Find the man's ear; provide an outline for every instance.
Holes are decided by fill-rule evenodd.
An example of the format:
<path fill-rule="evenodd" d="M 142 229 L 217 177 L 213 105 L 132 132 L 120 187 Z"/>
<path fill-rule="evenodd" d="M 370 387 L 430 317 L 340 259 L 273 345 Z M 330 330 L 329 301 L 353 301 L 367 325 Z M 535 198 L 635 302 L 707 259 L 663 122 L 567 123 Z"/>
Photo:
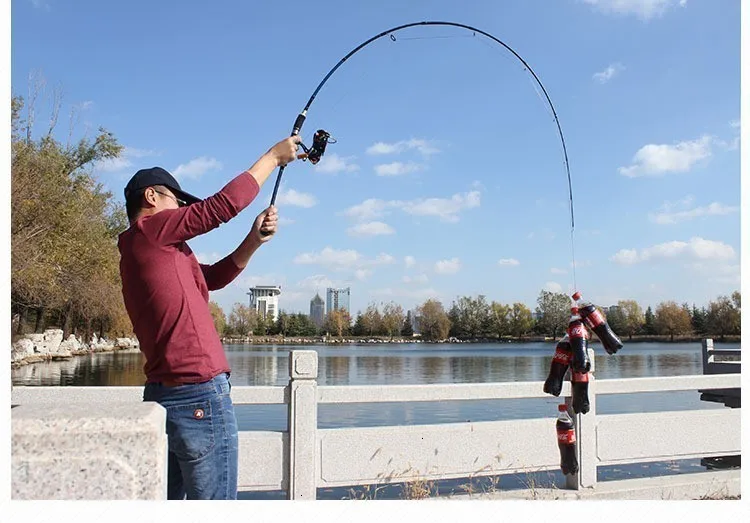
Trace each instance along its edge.
<path fill-rule="evenodd" d="M 156 206 L 157 193 L 153 187 L 149 187 L 144 191 L 143 196 L 144 202 L 151 206 Z"/>

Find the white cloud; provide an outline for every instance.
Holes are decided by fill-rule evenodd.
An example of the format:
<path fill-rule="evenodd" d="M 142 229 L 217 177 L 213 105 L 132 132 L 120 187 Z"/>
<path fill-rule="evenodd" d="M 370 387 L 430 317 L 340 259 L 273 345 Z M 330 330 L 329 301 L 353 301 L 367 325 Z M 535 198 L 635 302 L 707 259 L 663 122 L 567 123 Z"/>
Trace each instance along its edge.
<path fill-rule="evenodd" d="M 501 266 L 517 266 L 521 263 L 516 259 L 512 258 L 508 258 L 506 259 L 501 259 L 498 261 L 498 265 Z"/>
<path fill-rule="evenodd" d="M 208 253 L 204 253 L 195 253 L 196 258 L 198 259 L 199 263 L 204 264 L 211 264 L 217 262 L 224 257 L 218 253 L 214 252 Z"/>
<path fill-rule="evenodd" d="M 435 263 L 434 269 L 436 273 L 441 274 L 448 275 L 457 273 L 461 267 L 461 263 L 459 258 L 454 258 L 447 260 L 441 260 Z"/>
<path fill-rule="evenodd" d="M 710 259 L 718 261 L 733 259 L 735 255 L 735 251 L 731 246 L 719 241 L 706 240 L 699 237 L 692 237 L 689 242 L 677 241 L 672 241 L 659 244 L 641 250 L 633 249 L 622 249 L 610 259 L 615 262 L 622 265 L 631 265 L 652 260 L 675 259 L 691 259 L 706 260 Z"/>
<path fill-rule="evenodd" d="M 389 235 L 396 233 L 392 227 L 385 223 L 377 221 L 362 223 L 347 229 L 347 233 L 351 236 L 359 236 L 357 237 L 366 236 Z"/>
<path fill-rule="evenodd" d="M 403 283 L 410 284 L 426 284 L 430 281 L 426 274 L 420 274 L 413 277 L 406 275 L 402 277 Z"/>
<path fill-rule="evenodd" d="M 559 283 L 552 281 L 550 281 L 545 283 L 544 290 L 555 293 L 561 293 L 563 289 L 561 285 Z"/>
<path fill-rule="evenodd" d="M 335 153 L 330 153 L 323 156 L 320 162 L 315 167 L 316 172 L 327 174 L 335 174 L 341 172 L 345 172 L 349 173 L 358 171 L 360 169 L 358 165 L 353 162 L 354 156 L 344 157 L 340 156 Z"/>
<path fill-rule="evenodd" d="M 299 192 L 293 189 L 290 189 L 286 191 L 281 191 L 278 196 L 278 203 L 284 205 L 288 205 L 306 208 L 310 208 L 314 206 L 318 203 L 316 197 L 310 194 Z"/>
<path fill-rule="evenodd" d="M 662 16 L 668 10 L 675 5 L 682 7 L 686 6 L 687 0 L 582 0 L 587 4 L 591 5 L 604 12 L 622 15 L 634 15 L 645 21 Z"/>
<path fill-rule="evenodd" d="M 395 154 L 410 150 L 416 150 L 422 154 L 428 156 L 440 152 L 431 141 L 420 139 L 410 139 L 392 143 L 378 142 L 367 148 L 366 153 L 372 155 L 380 155 Z"/>
<path fill-rule="evenodd" d="M 407 163 L 397 162 L 391 162 L 393 163 L 376 165 L 374 169 L 377 176 L 398 176 L 414 172 L 417 172 L 425 168 L 423 165 L 411 162 Z"/>
<path fill-rule="evenodd" d="M 733 120 L 729 122 L 729 124 L 732 128 L 737 129 L 738 129 L 741 127 L 741 123 L 739 119 L 735 120 Z"/>
<path fill-rule="evenodd" d="M 567 274 L 567 272 L 566 270 L 554 267 L 550 269 L 550 272 L 553 274 Z"/>
<path fill-rule="evenodd" d="M 82 110 L 86 110 L 90 109 L 94 106 L 94 102 L 90 100 L 86 100 L 86 101 L 81 102 L 78 107 Z"/>
<path fill-rule="evenodd" d="M 125 146 L 117 158 L 110 159 L 99 162 L 93 167 L 96 172 L 110 173 L 114 173 L 130 169 L 135 171 L 133 160 L 143 158 L 154 156 L 158 156 L 157 151 L 134 148 Z"/>
<path fill-rule="evenodd" d="M 372 271 L 367 269 L 357 269 L 355 272 L 355 276 L 358 280 L 363 281 L 367 279 L 372 273 Z"/>
<path fill-rule="evenodd" d="M 623 65 L 619 63 L 613 63 L 608 66 L 604 71 L 598 72 L 593 75 L 593 79 L 598 82 L 602 84 L 606 83 L 613 78 L 617 74 L 625 69 Z"/>
<path fill-rule="evenodd" d="M 460 219 L 458 214 L 463 210 L 480 207 L 480 191 L 472 191 L 464 194 L 454 194 L 450 199 L 438 198 L 418 199 L 402 203 L 401 209 L 408 214 L 419 216 L 437 216 L 441 221 L 450 222 L 458 222 Z"/>
<path fill-rule="evenodd" d="M 316 291 L 321 289 L 324 290 L 325 288 L 338 286 L 330 279 L 327 276 L 318 274 L 318 275 L 309 276 L 298 282 L 297 285 L 299 288 L 312 290 Z"/>
<path fill-rule="evenodd" d="M 172 172 L 173 176 L 179 180 L 182 179 L 197 179 L 211 171 L 216 171 L 222 169 L 222 164 L 216 159 L 212 157 L 202 156 L 191 160 L 187 163 L 178 165 Z"/>
<path fill-rule="evenodd" d="M 683 141 L 674 145 L 656 144 L 649 144 L 641 148 L 633 158 L 633 164 L 627 167 L 619 167 L 619 173 L 628 177 L 635 177 L 653 175 L 658 175 L 671 172 L 687 172 L 699 161 L 711 156 L 711 144 L 713 139 L 709 136 L 705 135 L 700 138 L 692 141 Z"/>
<path fill-rule="evenodd" d="M 326 247 L 319 252 L 303 253 L 298 255 L 293 260 L 295 264 L 319 265 L 334 270 L 353 270 L 382 265 L 391 264 L 395 262 L 395 258 L 389 254 L 383 253 L 379 254 L 376 258 L 372 259 L 367 258 L 355 250 L 338 250 L 330 247 Z"/>
<path fill-rule="evenodd" d="M 406 268 L 410 268 L 416 265 L 416 259 L 412 256 L 409 255 L 404 258 L 404 261 Z"/>
<path fill-rule="evenodd" d="M 285 216 L 279 216 L 278 221 L 279 225 L 290 225 L 295 223 L 297 222 L 293 219 L 289 218 Z"/>
<path fill-rule="evenodd" d="M 703 207 L 687 208 L 694 201 L 691 195 L 679 202 L 664 202 L 658 213 L 649 213 L 649 219 L 653 222 L 659 224 L 674 224 L 700 217 L 707 216 L 725 215 L 737 212 L 741 209 L 737 206 L 730 206 L 715 202 Z"/>
<path fill-rule="evenodd" d="M 408 214 L 419 216 L 434 216 L 446 222 L 456 223 L 460 220 L 459 215 L 462 211 L 480 206 L 481 194 L 478 190 L 462 194 L 458 193 L 449 198 L 422 198 L 406 201 L 392 200 L 388 201 L 376 199 L 369 199 L 347 209 L 341 214 L 359 220 L 369 220 L 387 215 L 390 209 L 399 209 Z"/>

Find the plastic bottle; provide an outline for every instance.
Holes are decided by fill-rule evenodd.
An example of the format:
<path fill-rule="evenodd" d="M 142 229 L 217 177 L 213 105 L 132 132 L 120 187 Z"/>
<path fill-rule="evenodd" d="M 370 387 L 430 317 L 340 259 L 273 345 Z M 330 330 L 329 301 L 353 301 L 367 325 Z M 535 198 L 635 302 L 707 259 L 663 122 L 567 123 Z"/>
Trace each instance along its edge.
<path fill-rule="evenodd" d="M 589 373 L 580 373 L 575 371 L 571 373 L 572 397 L 572 405 L 573 411 L 577 414 L 586 414 L 590 409 L 588 393 L 589 377 Z"/>
<path fill-rule="evenodd" d="M 551 362 L 549 374 L 544 384 L 543 389 L 545 393 L 558 397 L 561 391 L 565 375 L 571 360 L 572 352 L 567 333 L 557 344 L 554 355 Z"/>
<path fill-rule="evenodd" d="M 580 314 L 586 326 L 594 331 L 608 354 L 614 354 L 624 345 L 608 324 L 602 314 L 593 304 L 586 302 L 580 302 L 582 296 L 580 292 L 575 292 L 571 297 L 577 302 Z"/>
<path fill-rule="evenodd" d="M 578 472 L 578 463 L 576 449 L 576 439 L 573 421 L 569 415 L 565 404 L 560 404 L 558 407 L 559 414 L 556 423 L 557 440 L 561 459 L 561 469 L 564 474 L 574 474 Z"/>
<path fill-rule="evenodd" d="M 571 316 L 567 332 L 572 352 L 571 369 L 578 372 L 588 372 L 590 369 L 590 362 L 587 349 L 587 340 L 588 334 L 581 318 L 577 307 L 571 307 Z"/>

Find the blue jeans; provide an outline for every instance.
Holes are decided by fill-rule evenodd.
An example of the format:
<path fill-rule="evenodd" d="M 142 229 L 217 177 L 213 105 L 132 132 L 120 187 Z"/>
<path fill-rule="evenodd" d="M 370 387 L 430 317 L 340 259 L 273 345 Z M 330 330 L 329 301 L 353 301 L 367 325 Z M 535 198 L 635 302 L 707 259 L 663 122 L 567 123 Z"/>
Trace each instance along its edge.
<path fill-rule="evenodd" d="M 165 407 L 167 415 L 166 428 L 168 439 L 168 499 L 237 499 L 238 449 L 237 421 L 230 395 L 231 386 L 228 374 L 220 374 L 208 382 L 168 387 L 155 383 L 146 383 L 143 396 L 144 401 L 154 401 Z"/>

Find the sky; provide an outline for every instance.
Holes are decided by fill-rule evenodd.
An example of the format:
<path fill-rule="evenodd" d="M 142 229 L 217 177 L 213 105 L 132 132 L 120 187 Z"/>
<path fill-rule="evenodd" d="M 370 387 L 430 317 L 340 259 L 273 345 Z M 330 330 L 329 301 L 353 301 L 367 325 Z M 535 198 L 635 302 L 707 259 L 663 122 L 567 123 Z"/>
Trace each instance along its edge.
<path fill-rule="evenodd" d="M 261 248 L 235 282 L 210 296 L 228 312 L 234 303 L 245 303 L 251 285 L 281 285 L 280 309 L 308 312 L 310 298 L 329 287 L 351 287 L 351 312 L 365 309 L 370 302 L 396 301 L 407 310 L 433 297 L 447 305 L 458 296 L 482 296 L 504 303 L 522 302 L 533 309 L 541 289 L 571 293 L 575 288 L 602 307 L 630 298 L 652 308 L 668 299 L 700 306 L 740 288 L 740 2 L 686 0 L 433 1 L 344 2 L 196 2 L 12 0 L 11 85 L 13 94 L 27 95 L 33 74 L 46 79 L 45 99 L 38 102 L 37 133 L 43 133 L 55 86 L 61 89 L 63 104 L 56 132 L 59 138 L 93 136 L 100 125 L 111 131 L 125 148 L 121 158 L 95 165 L 92 173 L 122 202 L 122 188 L 137 169 L 159 165 L 174 173 L 186 191 L 204 197 L 214 194 L 290 131 L 296 116 L 329 69 L 357 44 L 393 26 L 424 20 L 456 21 L 486 31 L 509 45 L 533 68 L 552 100 L 565 138 L 572 181 L 575 227 L 572 233 L 563 150 L 552 113 L 528 71 L 508 50 L 480 35 L 452 27 L 412 27 L 374 42 L 346 62 L 328 81 L 311 107 L 301 136 L 308 146 L 315 129 L 327 129 L 336 140 L 317 167 L 298 160 L 286 168 L 277 204 L 282 222 L 277 236 Z M 188 242 L 202 263 L 214 262 L 231 252 L 249 231 L 256 215 L 269 204 L 275 172 L 251 206 L 228 224 Z"/>

